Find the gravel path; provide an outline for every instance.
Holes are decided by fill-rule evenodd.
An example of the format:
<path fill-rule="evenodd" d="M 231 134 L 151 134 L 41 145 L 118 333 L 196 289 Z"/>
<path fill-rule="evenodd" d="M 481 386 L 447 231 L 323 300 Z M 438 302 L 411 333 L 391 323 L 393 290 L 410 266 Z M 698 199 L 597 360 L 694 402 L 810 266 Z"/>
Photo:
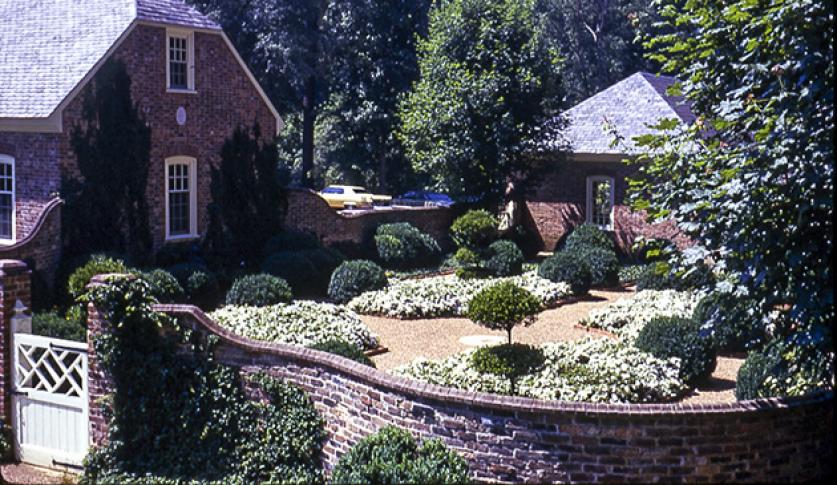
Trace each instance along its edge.
<path fill-rule="evenodd" d="M 387 371 L 421 357 L 436 359 L 446 357 L 470 348 L 459 341 L 461 337 L 479 335 L 506 338 L 505 332 L 486 329 L 464 318 L 446 318 L 411 320 L 403 320 L 381 317 L 361 316 L 362 320 L 380 337 L 381 343 L 390 351 L 371 358 L 380 370 Z M 522 343 L 537 344 L 553 341 L 573 341 L 588 335 L 605 339 L 601 334 L 575 327 L 577 322 L 588 315 L 591 310 L 632 294 L 631 290 L 615 291 L 599 291 L 593 290 L 589 299 L 548 310 L 540 314 L 535 323 L 528 327 L 516 328 L 513 332 L 513 341 Z M 734 380 L 743 359 L 720 356 L 717 368 L 711 379 L 683 401 L 689 403 L 734 401 Z"/>
<path fill-rule="evenodd" d="M 70 473 L 64 473 L 45 469 L 22 463 L 10 463 L 0 466 L 0 483 L 5 483 L 17 485 L 43 484 L 47 485 L 70 484 L 75 484 L 78 480 L 78 476 Z"/>

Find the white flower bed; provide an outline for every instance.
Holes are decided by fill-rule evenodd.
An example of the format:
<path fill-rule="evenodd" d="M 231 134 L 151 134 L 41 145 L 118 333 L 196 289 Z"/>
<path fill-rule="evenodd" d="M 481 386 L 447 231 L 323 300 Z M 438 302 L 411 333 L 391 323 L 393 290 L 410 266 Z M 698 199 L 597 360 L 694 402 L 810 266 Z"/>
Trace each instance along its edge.
<path fill-rule="evenodd" d="M 378 339 L 360 319 L 357 314 L 341 306 L 302 300 L 287 304 L 280 304 L 264 307 L 238 306 L 226 306 L 213 312 L 209 316 L 220 325 L 239 335 L 256 340 L 297 345 L 306 347 L 334 339 L 342 340 L 355 345 L 361 349 L 369 349 L 377 347 Z"/>
<path fill-rule="evenodd" d="M 657 317 L 691 317 L 692 313 L 700 298 L 699 293 L 689 292 L 681 292 L 673 290 L 644 290 L 636 293 L 633 297 L 619 300 L 604 307 L 592 310 L 587 318 L 580 321 L 580 325 L 606 330 L 628 340 L 633 340 L 648 322 Z"/>
<path fill-rule="evenodd" d="M 679 359 L 662 360 L 640 351 L 632 346 L 612 339 L 588 337 L 580 341 L 572 342 L 549 343 L 542 346 L 546 359 L 543 369 L 534 374 L 522 377 L 518 382 L 518 394 L 541 399 L 611 403 L 635 403 L 664 402 L 679 399 L 689 388 L 679 377 Z M 395 369 L 393 373 L 438 385 L 466 390 L 508 394 L 510 385 L 507 379 L 488 374 L 481 374 L 472 368 L 470 362 L 471 350 L 437 361 L 418 359 L 407 365 Z"/>
<path fill-rule="evenodd" d="M 382 290 L 363 293 L 349 302 L 347 307 L 361 314 L 380 315 L 397 318 L 427 318 L 461 316 L 465 314 L 469 302 L 479 291 L 489 286 L 508 280 L 529 291 L 543 302 L 544 308 L 571 294 L 569 286 L 565 283 L 555 283 L 540 277 L 534 272 L 529 272 L 522 275 L 504 278 L 461 279 L 454 275 L 397 281 Z"/>

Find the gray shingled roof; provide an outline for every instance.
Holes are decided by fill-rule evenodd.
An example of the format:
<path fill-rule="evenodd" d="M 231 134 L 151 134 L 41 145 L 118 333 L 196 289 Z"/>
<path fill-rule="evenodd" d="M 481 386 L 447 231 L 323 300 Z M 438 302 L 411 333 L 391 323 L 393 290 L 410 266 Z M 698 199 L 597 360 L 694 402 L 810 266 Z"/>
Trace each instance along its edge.
<path fill-rule="evenodd" d="M 218 25 L 180 0 L 1 0 L 0 4 L 0 118 L 47 118 L 105 54 L 134 20 L 138 20 L 207 29 L 220 30 Z"/>
<path fill-rule="evenodd" d="M 541 148 L 552 149 L 569 148 L 572 153 L 599 154 L 624 154 L 637 148 L 631 139 L 637 136 L 654 132 L 647 126 L 656 124 L 661 118 L 678 118 L 684 122 L 691 123 L 696 118 L 682 97 L 673 97 L 666 94 L 666 89 L 675 82 L 675 78 L 639 72 L 624 79 L 574 106 L 563 114 L 564 120 L 567 125 L 560 137 L 544 141 Z M 609 124 L 624 141 L 618 146 L 611 146 L 614 139 L 613 131 L 605 128 Z"/>

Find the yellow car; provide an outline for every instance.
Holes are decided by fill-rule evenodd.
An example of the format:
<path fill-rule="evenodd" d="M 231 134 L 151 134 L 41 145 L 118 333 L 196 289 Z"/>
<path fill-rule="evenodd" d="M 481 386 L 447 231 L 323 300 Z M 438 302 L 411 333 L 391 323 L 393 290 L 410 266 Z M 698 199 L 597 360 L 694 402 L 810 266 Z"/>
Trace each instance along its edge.
<path fill-rule="evenodd" d="M 391 196 L 371 194 L 364 187 L 340 185 L 329 185 L 318 193 L 328 203 L 330 207 L 337 209 L 346 209 L 369 208 L 373 206 L 387 206 L 391 204 Z"/>

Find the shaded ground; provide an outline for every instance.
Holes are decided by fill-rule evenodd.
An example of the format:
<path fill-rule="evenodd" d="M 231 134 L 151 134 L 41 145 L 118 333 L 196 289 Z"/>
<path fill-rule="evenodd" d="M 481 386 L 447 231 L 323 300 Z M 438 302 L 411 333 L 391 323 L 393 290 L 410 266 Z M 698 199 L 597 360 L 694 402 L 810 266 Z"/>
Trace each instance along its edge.
<path fill-rule="evenodd" d="M 0 483 L 27 485 L 32 484 L 45 484 L 49 485 L 58 484 L 73 484 L 77 482 L 78 478 L 76 475 L 49 470 L 22 463 L 9 463 L 0 465 Z"/>
<path fill-rule="evenodd" d="M 506 338 L 505 332 L 488 330 L 464 318 L 446 318 L 411 320 L 401 320 L 381 317 L 361 316 L 362 320 L 381 338 L 381 345 L 388 347 L 389 352 L 372 357 L 378 368 L 387 371 L 421 357 L 432 359 L 443 358 L 470 348 L 460 342 L 461 337 L 477 335 L 490 335 Z M 629 295 L 630 291 L 600 291 L 592 290 L 590 299 L 548 310 L 540 314 L 533 325 L 513 330 L 513 341 L 522 343 L 537 344 L 553 341 L 573 341 L 588 335 L 596 337 L 607 338 L 599 334 L 575 327 L 576 322 L 587 316 L 592 309 L 602 307 L 613 301 Z M 711 379 L 683 401 L 688 403 L 711 402 L 730 402 L 735 400 L 734 393 L 735 377 L 743 359 L 720 356 L 717 367 Z"/>

